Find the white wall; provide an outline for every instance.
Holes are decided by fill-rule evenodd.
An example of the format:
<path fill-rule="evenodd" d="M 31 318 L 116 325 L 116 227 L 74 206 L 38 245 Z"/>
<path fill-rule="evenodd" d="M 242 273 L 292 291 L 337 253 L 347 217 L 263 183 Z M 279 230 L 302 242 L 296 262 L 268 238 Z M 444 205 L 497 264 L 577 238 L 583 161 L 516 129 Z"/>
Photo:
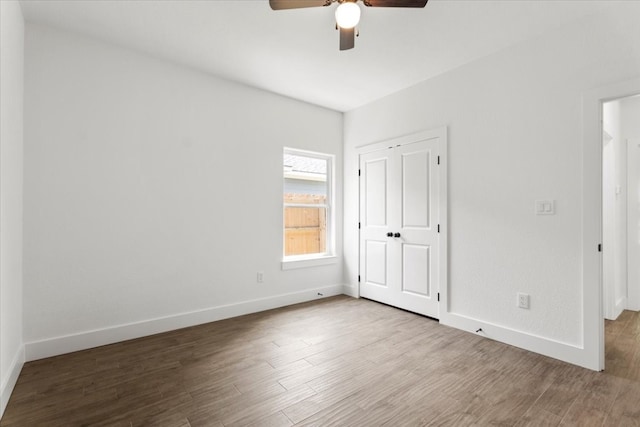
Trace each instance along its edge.
<path fill-rule="evenodd" d="M 279 305 L 317 298 L 318 290 L 326 296 L 342 292 L 342 263 L 281 272 L 282 242 L 282 146 L 336 154 L 337 241 L 341 243 L 342 191 L 342 114 L 221 80 L 202 73 L 95 40 L 43 26 L 26 25 L 25 92 L 25 336 L 27 360 Z M 264 271 L 264 283 L 256 283 L 257 270 Z"/>
<path fill-rule="evenodd" d="M 23 181 L 23 82 L 24 44 L 24 22 L 19 3 L 15 1 L 4 1 L 0 2 L 0 148 L 0 418 L 3 413 L 24 361 L 22 306 L 23 279 L 22 274 L 22 251 L 23 237 L 22 233 Z"/>
<path fill-rule="evenodd" d="M 628 292 L 627 309 L 640 311 L 640 96 L 620 100 L 621 118 L 621 137 L 627 144 L 627 166 L 628 224 L 627 230 L 628 236 Z"/>
<path fill-rule="evenodd" d="M 443 322 L 472 331 L 482 326 L 486 336 L 586 366 L 583 347 L 586 334 L 597 336 L 597 331 L 585 330 L 586 315 L 583 309 L 582 246 L 582 101 L 584 93 L 595 88 L 640 76 L 640 28 L 635 21 L 640 11 L 640 3 L 629 2 L 618 5 L 617 14 L 589 17 L 536 39 L 502 51 L 348 113 L 345 117 L 345 273 L 353 288 L 357 283 L 357 146 L 402 135 L 446 125 L 449 131 L 449 275 L 449 308 L 442 316 Z M 534 216 L 534 201 L 538 199 L 556 199 L 557 214 L 553 216 Z M 531 294 L 531 310 L 524 310 L 516 307 L 516 292 Z"/>
<path fill-rule="evenodd" d="M 615 320 L 627 306 L 627 188 L 626 141 L 621 132 L 621 109 L 620 100 L 603 103 L 603 129 L 607 136 L 603 148 L 603 267 L 603 279 L 605 314 L 605 318 Z"/>

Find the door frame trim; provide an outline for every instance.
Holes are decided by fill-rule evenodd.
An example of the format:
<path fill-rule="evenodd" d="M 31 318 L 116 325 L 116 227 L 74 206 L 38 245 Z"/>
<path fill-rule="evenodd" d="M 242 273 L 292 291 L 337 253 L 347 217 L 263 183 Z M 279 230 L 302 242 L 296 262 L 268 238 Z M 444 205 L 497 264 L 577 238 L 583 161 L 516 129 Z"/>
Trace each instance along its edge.
<path fill-rule="evenodd" d="M 437 284 L 440 299 L 438 305 L 439 318 L 442 318 L 443 312 L 448 312 L 449 307 L 448 300 L 448 237 L 448 135 L 446 126 L 422 131 L 376 142 L 364 144 L 356 147 L 356 152 L 358 156 L 358 165 L 360 165 L 360 157 L 364 154 L 431 139 L 439 139 L 438 148 L 440 159 L 438 170 L 438 186 L 439 192 L 438 221 L 440 228 L 438 243 L 439 259 L 438 263 L 439 273 L 439 280 Z M 360 230 L 358 236 L 358 274 L 361 275 L 360 266 L 361 249 L 360 244 Z M 356 288 L 356 297 L 360 298 L 360 281 Z M 360 202 L 358 204 L 358 219 L 361 220 Z M 358 200 L 360 200 L 360 185 L 358 185 Z"/>

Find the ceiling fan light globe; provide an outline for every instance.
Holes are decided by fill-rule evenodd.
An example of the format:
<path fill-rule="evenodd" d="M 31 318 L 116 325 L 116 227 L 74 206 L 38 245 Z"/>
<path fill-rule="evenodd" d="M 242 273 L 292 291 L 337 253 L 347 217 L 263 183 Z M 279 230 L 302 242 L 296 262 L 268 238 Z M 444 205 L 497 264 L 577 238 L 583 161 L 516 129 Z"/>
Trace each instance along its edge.
<path fill-rule="evenodd" d="M 354 2 L 345 1 L 338 6 L 335 13 L 336 21 L 339 27 L 346 29 L 350 29 L 355 27 L 358 23 L 360 19 L 361 12 L 359 6 Z"/>

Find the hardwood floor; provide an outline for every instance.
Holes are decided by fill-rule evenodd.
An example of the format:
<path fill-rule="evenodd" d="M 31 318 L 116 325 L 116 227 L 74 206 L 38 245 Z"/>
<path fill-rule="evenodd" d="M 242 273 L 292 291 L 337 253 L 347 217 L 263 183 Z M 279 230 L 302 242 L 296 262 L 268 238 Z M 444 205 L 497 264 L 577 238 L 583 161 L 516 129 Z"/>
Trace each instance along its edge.
<path fill-rule="evenodd" d="M 369 301 L 341 296 L 246 316 L 32 362 L 25 364 L 0 426 L 246 426 L 318 426 L 521 425 L 640 426 L 640 313 L 624 312 L 619 321 L 607 323 L 607 371 L 600 374 L 441 325 L 428 319 Z"/>

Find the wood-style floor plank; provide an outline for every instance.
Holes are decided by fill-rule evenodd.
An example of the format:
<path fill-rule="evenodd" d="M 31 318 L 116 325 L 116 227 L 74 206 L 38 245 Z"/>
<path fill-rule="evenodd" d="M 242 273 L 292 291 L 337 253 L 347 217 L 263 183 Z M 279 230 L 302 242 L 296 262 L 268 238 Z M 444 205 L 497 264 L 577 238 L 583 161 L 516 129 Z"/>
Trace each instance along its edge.
<path fill-rule="evenodd" d="M 341 296 L 226 320 L 28 363 L 23 369 L 0 426 L 149 426 L 188 427 L 215 426 L 454 426 L 477 425 L 540 426 L 640 426 L 640 313 L 625 311 L 616 322 L 606 321 L 606 372 L 594 372 L 441 325 L 432 320 L 374 302 Z"/>

